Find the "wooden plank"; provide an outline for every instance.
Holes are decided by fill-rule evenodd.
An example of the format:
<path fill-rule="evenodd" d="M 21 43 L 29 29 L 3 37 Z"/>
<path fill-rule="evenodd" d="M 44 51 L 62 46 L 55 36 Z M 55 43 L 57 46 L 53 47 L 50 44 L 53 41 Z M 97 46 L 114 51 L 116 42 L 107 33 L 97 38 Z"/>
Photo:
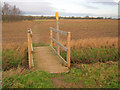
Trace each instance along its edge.
<path fill-rule="evenodd" d="M 58 32 L 61 34 L 67 35 L 67 32 L 61 30 L 57 30 L 51 27 L 50 26 L 50 30 L 51 30 L 57 33 Z"/>
<path fill-rule="evenodd" d="M 50 37 L 48 37 L 52 40 L 58 45 L 66 51 L 67 51 L 67 48 L 58 42 L 54 39 Z"/>
<path fill-rule="evenodd" d="M 71 36 L 71 32 L 68 32 L 67 39 L 67 67 L 70 68 L 70 44 Z"/>
<path fill-rule="evenodd" d="M 67 66 L 67 63 L 64 58 L 63 58 L 58 54 L 54 48 L 50 46 L 50 47 L 59 57 L 60 59 L 61 57 L 62 62 L 61 63 L 65 66 Z"/>

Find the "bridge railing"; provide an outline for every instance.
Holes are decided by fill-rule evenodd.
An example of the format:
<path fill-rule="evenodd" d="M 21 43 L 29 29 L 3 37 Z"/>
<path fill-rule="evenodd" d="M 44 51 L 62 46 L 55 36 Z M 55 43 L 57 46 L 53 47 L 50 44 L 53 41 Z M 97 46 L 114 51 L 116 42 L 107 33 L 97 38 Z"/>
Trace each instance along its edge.
<path fill-rule="evenodd" d="M 34 66 L 33 59 L 33 51 L 32 38 L 32 30 L 30 29 L 28 29 L 28 59 L 29 65 L 29 69 L 33 67 Z"/>
<path fill-rule="evenodd" d="M 69 69 L 70 65 L 70 46 L 71 36 L 71 32 L 67 32 L 59 30 L 53 29 L 55 28 L 50 27 L 50 38 L 49 36 L 50 42 L 50 46 L 58 55 L 63 61 L 63 63 L 65 66 L 66 64 Z M 67 35 L 67 47 L 66 47 L 59 42 L 59 39 L 58 39 L 57 40 L 53 38 L 53 31 L 57 33 L 59 35 L 59 33 L 65 35 Z M 67 62 L 65 61 L 59 53 L 59 50 L 61 49 L 57 48 L 57 52 L 53 47 L 53 42 L 57 44 L 59 46 L 65 51 L 67 52 L 67 57 L 66 55 Z M 57 38 L 60 38 L 59 37 L 58 35 Z"/>

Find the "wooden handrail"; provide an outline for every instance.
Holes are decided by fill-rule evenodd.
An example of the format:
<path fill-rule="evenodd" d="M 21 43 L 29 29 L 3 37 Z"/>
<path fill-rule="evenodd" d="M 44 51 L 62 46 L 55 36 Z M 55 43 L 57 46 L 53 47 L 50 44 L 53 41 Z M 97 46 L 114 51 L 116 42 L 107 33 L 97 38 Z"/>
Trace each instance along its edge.
<path fill-rule="evenodd" d="M 63 49 L 66 51 L 67 51 L 67 48 L 54 39 L 51 37 L 48 38 L 51 39 L 53 41 Z M 52 45 L 51 44 L 51 46 L 52 46 Z"/>
<path fill-rule="evenodd" d="M 55 42 L 56 44 L 59 45 L 60 47 L 63 48 L 63 50 L 65 50 L 67 53 L 66 59 L 67 59 L 67 67 L 70 68 L 70 41 L 71 41 L 71 32 L 65 32 L 60 30 L 57 30 L 51 27 L 50 27 L 50 37 L 49 38 L 51 41 L 50 45 L 52 48 L 53 49 L 53 42 Z M 56 40 L 53 38 L 53 31 L 57 33 L 61 33 L 61 34 L 67 35 L 67 47 L 63 46 L 61 43 L 59 43 L 59 41 Z M 60 56 L 60 59 L 61 57 L 58 52 L 57 53 Z M 64 60 L 66 62 L 65 60 Z M 58 49 L 58 48 L 57 48 Z M 57 51 L 58 51 L 58 50 Z"/>
<path fill-rule="evenodd" d="M 63 31 L 61 30 L 57 30 L 51 27 L 50 26 L 50 30 L 55 31 L 53 32 L 58 32 L 62 34 L 67 35 L 68 32 Z"/>
<path fill-rule="evenodd" d="M 29 69 L 33 67 L 31 66 L 34 66 L 33 59 L 33 51 L 32 38 L 32 33 L 31 29 L 28 29 L 28 57 L 29 61 L 28 59 L 29 63 Z"/>

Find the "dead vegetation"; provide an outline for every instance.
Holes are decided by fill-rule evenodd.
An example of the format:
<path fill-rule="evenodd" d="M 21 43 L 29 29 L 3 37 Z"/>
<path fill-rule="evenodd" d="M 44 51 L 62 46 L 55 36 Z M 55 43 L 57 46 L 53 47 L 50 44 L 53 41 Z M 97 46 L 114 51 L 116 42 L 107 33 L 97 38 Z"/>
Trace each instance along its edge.
<path fill-rule="evenodd" d="M 102 47 L 107 48 L 113 47 L 118 48 L 118 38 L 116 37 L 117 38 L 106 37 L 104 38 L 92 38 L 84 39 L 72 40 L 71 43 L 71 47 L 74 49 L 87 48 L 85 47 L 94 48 L 104 48 Z M 66 46 L 66 41 L 61 41 L 63 44 L 64 45 Z"/>

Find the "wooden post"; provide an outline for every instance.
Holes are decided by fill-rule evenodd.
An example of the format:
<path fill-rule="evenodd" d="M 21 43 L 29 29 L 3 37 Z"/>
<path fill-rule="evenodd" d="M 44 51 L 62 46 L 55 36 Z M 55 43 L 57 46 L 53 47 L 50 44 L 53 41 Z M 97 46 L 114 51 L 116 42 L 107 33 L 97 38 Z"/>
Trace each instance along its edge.
<path fill-rule="evenodd" d="M 59 15 L 57 11 L 56 14 L 56 29 L 59 30 Z M 57 53 L 60 54 L 60 48 L 58 44 L 57 47 Z M 57 32 L 57 34 L 56 38 L 59 43 L 59 32 Z"/>
<path fill-rule="evenodd" d="M 70 46 L 71 36 L 71 32 L 68 32 L 67 39 L 67 66 L 69 69 L 70 65 Z"/>
<path fill-rule="evenodd" d="M 29 29 L 28 32 L 28 52 L 29 64 L 29 70 L 32 66 L 32 61 L 31 48 L 31 34 Z"/>
<path fill-rule="evenodd" d="M 53 32 L 54 31 L 50 30 L 50 37 L 53 38 Z M 52 48 L 53 46 L 53 41 L 51 39 L 51 43 L 50 44 Z"/>

